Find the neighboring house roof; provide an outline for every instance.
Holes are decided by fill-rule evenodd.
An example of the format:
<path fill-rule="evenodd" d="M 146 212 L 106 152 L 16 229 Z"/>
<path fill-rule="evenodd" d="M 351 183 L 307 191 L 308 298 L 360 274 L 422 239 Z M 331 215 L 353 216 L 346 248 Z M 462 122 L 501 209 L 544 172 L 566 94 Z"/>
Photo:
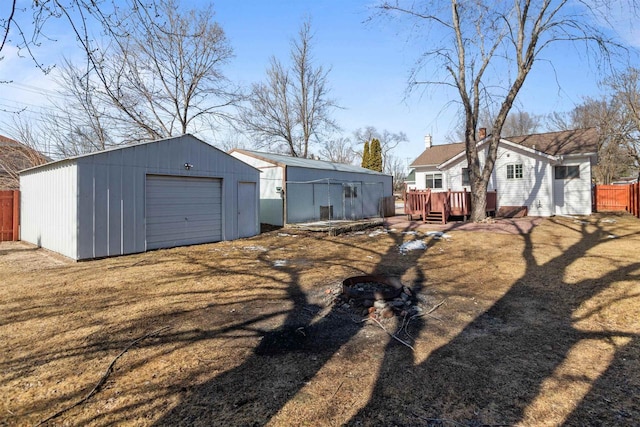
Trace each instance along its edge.
<path fill-rule="evenodd" d="M 237 152 L 281 166 L 288 166 L 315 169 L 348 172 L 362 173 L 380 175 L 387 175 L 382 173 L 354 165 L 331 162 L 319 160 L 295 157 L 279 154 L 268 153 L 241 149 L 233 149 L 229 153 Z"/>
<path fill-rule="evenodd" d="M 593 128 L 583 129 L 571 130 L 536 134 L 520 136 L 502 137 L 501 142 L 517 144 L 528 150 L 534 150 L 548 156 L 559 156 L 583 154 L 597 154 L 599 135 L 597 129 Z M 435 145 L 425 150 L 410 166 L 414 167 L 421 166 L 437 166 L 464 154 L 465 148 L 465 143 L 455 143 L 451 144 Z M 481 143 L 489 140 L 489 135 Z"/>
<path fill-rule="evenodd" d="M 18 174 L 21 170 L 49 162 L 52 160 L 38 151 L 32 148 L 6 136 L 0 135 L 0 188 L 16 189 L 19 188 Z"/>
<path fill-rule="evenodd" d="M 407 182 L 415 182 L 415 171 L 416 170 L 412 169 L 409 174 L 405 177 L 404 181 Z"/>

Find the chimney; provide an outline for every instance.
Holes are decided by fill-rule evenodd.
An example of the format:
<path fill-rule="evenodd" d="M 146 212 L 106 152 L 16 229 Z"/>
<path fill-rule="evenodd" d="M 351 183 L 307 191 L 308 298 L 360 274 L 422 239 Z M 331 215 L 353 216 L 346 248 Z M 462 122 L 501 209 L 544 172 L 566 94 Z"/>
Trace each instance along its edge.
<path fill-rule="evenodd" d="M 432 147 L 432 136 L 430 135 L 425 135 L 424 140 L 425 144 L 425 148 L 427 149 Z"/>
<path fill-rule="evenodd" d="M 482 140 L 482 139 L 486 138 L 486 128 L 482 127 L 483 128 L 479 128 L 478 135 L 478 140 Z"/>

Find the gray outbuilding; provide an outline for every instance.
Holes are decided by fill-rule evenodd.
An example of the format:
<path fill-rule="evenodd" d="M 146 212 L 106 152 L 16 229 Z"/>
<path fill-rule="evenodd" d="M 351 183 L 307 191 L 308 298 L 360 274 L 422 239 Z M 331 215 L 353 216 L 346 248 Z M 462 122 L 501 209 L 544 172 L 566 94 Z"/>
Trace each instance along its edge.
<path fill-rule="evenodd" d="M 234 149 L 229 154 L 261 170 L 260 199 L 260 222 L 280 226 L 291 224 L 330 219 L 345 220 L 355 220 L 383 216 L 385 200 L 393 197 L 393 176 L 353 165 L 310 159 L 299 158 L 276 154 L 238 149 Z"/>
<path fill-rule="evenodd" d="M 259 202 L 259 170 L 190 135 L 182 136 L 117 148 L 66 159 L 22 171 L 20 175 L 21 203 L 21 239 L 77 260 L 136 253 L 154 249 L 228 240 L 259 234 L 258 206 Z"/>

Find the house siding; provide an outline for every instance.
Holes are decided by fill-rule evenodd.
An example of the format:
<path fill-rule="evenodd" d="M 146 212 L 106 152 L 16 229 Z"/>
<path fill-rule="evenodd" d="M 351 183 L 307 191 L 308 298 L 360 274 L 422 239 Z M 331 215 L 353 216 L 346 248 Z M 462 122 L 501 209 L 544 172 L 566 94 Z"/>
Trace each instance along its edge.
<path fill-rule="evenodd" d="M 542 156 L 526 154 L 520 151 L 502 146 L 499 150 L 493 174 L 498 190 L 498 206 L 527 206 L 530 215 L 537 216 L 549 216 L 553 214 L 553 196 L 551 190 L 550 173 L 551 167 L 548 160 Z M 523 178 L 507 179 L 507 165 L 522 165 Z"/>
<path fill-rule="evenodd" d="M 597 140 L 598 136 L 595 128 L 533 135 L 500 140 L 495 165 L 488 183 L 488 190 L 497 190 L 497 206 L 526 206 L 530 215 L 539 216 L 549 216 L 557 214 L 578 215 L 590 214 L 592 209 L 591 174 L 591 165 L 596 159 Z M 470 190 L 469 186 L 462 186 L 462 169 L 468 165 L 461 144 L 447 144 L 431 154 L 428 148 L 412 165 L 415 172 L 415 189 L 425 189 L 426 175 L 430 173 L 442 173 L 443 181 L 442 191 L 449 189 L 455 191 Z M 580 178 L 556 180 L 554 176 L 555 165 L 575 165 L 580 167 Z M 509 165 L 522 165 L 522 177 L 506 178 Z M 479 144 L 480 165 L 485 164 L 487 145 L 487 139 Z M 438 165 L 416 166 L 418 161 L 424 164 L 434 163 L 437 159 Z"/>
<path fill-rule="evenodd" d="M 579 166 L 580 174 L 579 178 L 565 179 L 553 179 L 553 170 L 551 176 L 553 180 L 554 202 L 555 214 L 562 215 L 588 215 L 592 213 L 592 209 L 591 170 L 589 160 L 591 159 L 586 158 L 573 158 L 562 163 L 561 165 L 566 166 L 574 165 Z"/>

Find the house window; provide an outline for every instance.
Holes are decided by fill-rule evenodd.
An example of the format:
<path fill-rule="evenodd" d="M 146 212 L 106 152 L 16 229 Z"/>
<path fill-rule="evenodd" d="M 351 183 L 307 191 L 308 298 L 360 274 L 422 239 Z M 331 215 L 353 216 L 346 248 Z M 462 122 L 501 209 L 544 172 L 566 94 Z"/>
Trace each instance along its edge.
<path fill-rule="evenodd" d="M 559 180 L 562 179 L 571 179 L 580 177 L 579 170 L 579 166 L 575 165 L 571 166 L 555 166 L 554 172 L 555 178 Z"/>
<path fill-rule="evenodd" d="M 521 164 L 510 164 L 508 165 L 507 166 L 507 179 L 522 179 L 523 177 L 523 165 Z"/>
<path fill-rule="evenodd" d="M 425 187 L 428 188 L 435 189 L 439 189 L 443 188 L 442 178 L 442 174 L 440 173 L 436 173 L 438 174 L 426 174 L 426 180 Z"/>
<path fill-rule="evenodd" d="M 345 198 L 356 198 L 358 197 L 357 192 L 357 187 L 355 186 L 346 185 L 344 188 L 344 194 Z"/>
<path fill-rule="evenodd" d="M 469 186 L 470 184 L 470 172 L 469 168 L 462 168 L 462 185 L 465 186 Z"/>

